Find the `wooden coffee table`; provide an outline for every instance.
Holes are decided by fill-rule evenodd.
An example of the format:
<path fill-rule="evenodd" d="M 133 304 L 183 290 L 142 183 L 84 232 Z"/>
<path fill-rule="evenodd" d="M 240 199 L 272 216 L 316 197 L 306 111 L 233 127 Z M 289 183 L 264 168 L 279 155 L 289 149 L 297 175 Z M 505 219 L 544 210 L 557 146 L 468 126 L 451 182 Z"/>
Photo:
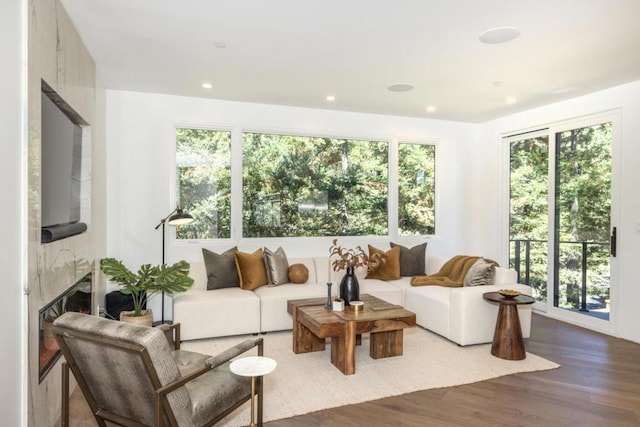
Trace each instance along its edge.
<path fill-rule="evenodd" d="M 361 299 L 364 303 L 364 309 L 359 312 L 351 311 L 349 307 L 342 311 L 334 311 L 324 308 L 326 298 L 288 300 L 287 309 L 293 317 L 293 352 L 297 354 L 325 350 L 325 338 L 331 338 L 331 363 L 347 376 L 355 373 L 355 346 L 360 343 L 360 334 L 370 333 L 370 357 L 375 359 L 403 355 L 403 328 L 416 326 L 416 315 L 400 306 L 392 304 L 367 294 L 362 294 Z"/>

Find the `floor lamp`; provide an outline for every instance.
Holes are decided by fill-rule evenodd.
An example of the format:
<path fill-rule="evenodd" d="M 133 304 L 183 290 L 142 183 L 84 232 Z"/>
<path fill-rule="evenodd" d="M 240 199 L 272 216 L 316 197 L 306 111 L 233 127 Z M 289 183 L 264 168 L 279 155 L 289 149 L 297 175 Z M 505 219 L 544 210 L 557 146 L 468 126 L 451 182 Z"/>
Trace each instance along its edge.
<path fill-rule="evenodd" d="M 165 264 L 165 224 L 173 226 L 181 225 L 186 224 L 193 222 L 193 217 L 189 214 L 185 212 L 178 206 L 164 218 L 160 222 L 155 228 L 156 230 L 162 226 L 162 264 Z M 164 314 L 164 296 L 165 298 L 164 291 L 162 292 L 161 311 L 162 311 L 161 318 L 161 323 L 164 324 L 165 323 Z M 169 324 L 172 321 L 168 321 Z"/>

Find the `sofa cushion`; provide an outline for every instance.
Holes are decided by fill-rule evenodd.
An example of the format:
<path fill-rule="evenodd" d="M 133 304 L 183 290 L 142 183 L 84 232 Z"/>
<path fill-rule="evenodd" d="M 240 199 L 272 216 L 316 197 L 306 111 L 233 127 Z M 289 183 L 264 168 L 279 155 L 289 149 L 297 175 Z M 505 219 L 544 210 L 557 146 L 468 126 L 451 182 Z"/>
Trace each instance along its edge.
<path fill-rule="evenodd" d="M 425 265 L 425 259 L 427 244 L 426 242 L 422 244 L 410 248 L 391 242 L 390 247 L 400 247 L 400 253 L 399 257 L 400 267 L 400 276 L 404 277 L 409 276 L 424 275 L 426 270 Z"/>
<path fill-rule="evenodd" d="M 488 262 L 482 258 L 479 258 L 470 268 L 463 281 L 463 286 L 485 286 L 494 284 L 495 278 L 495 264 Z"/>
<path fill-rule="evenodd" d="M 369 272 L 366 277 L 368 279 L 391 280 L 395 280 L 400 278 L 400 248 L 396 247 L 392 248 L 386 252 L 371 245 L 368 245 L 370 259 L 374 254 L 378 254 L 383 257 L 384 261 L 374 270 Z"/>
<path fill-rule="evenodd" d="M 246 253 L 238 251 L 235 252 L 235 256 L 236 264 L 240 281 L 240 288 L 247 290 L 252 290 L 267 284 L 267 279 L 265 267 L 263 259 L 263 251 L 261 247 L 252 253 Z"/>
<path fill-rule="evenodd" d="M 281 246 L 274 252 L 265 247 L 264 251 L 264 261 L 268 283 L 273 286 L 288 283 L 289 279 L 288 272 L 289 266 L 285 251 Z"/>
<path fill-rule="evenodd" d="M 237 246 L 230 249 L 220 254 L 202 248 L 203 258 L 207 273 L 207 289 L 210 290 L 233 287 L 239 287 L 240 285 L 234 254 L 237 250 Z"/>

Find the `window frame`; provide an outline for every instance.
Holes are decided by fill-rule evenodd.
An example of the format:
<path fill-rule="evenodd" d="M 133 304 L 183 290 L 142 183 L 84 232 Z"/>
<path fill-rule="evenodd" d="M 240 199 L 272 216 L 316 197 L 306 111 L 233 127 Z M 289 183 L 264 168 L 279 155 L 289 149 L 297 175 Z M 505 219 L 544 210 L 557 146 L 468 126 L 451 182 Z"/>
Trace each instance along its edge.
<path fill-rule="evenodd" d="M 242 232 L 242 218 L 243 200 L 242 186 L 243 164 L 242 142 L 244 133 L 259 133 L 306 137 L 357 140 L 383 142 L 388 144 L 387 173 L 387 235 L 355 236 L 344 236 L 345 239 L 353 239 L 368 238 L 372 240 L 406 240 L 419 238 L 426 239 L 434 239 L 438 237 L 439 211 L 439 193 L 442 169 L 439 165 L 443 157 L 443 148 L 440 139 L 374 135 L 363 133 L 358 135 L 311 131 L 297 129 L 245 126 L 234 124 L 199 123 L 180 121 L 174 121 L 172 125 L 172 142 L 170 196 L 174 207 L 178 201 L 177 194 L 176 153 L 177 147 L 176 133 L 178 128 L 185 128 L 231 132 L 231 229 L 230 238 L 200 239 L 177 239 L 174 227 L 168 227 L 168 237 L 176 246 L 197 245 L 235 245 L 245 242 L 287 239 L 286 241 L 293 242 L 311 239 L 323 239 L 339 236 L 305 237 L 243 237 Z M 400 235 L 398 222 L 399 214 L 398 204 L 399 200 L 398 187 L 399 180 L 398 173 L 399 147 L 400 144 L 433 145 L 435 151 L 434 220 L 436 225 L 434 234 L 424 235 Z"/>

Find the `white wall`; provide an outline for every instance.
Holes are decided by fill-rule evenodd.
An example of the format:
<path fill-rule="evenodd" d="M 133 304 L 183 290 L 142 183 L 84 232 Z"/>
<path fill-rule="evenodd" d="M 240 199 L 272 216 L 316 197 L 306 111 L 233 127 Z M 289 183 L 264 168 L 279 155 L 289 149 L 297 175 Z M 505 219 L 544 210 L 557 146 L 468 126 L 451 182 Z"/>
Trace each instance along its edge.
<path fill-rule="evenodd" d="M 178 123 L 258 130 L 302 133 L 359 138 L 393 138 L 434 141 L 438 144 L 436 164 L 439 195 L 437 202 L 437 237 L 429 239 L 429 253 L 452 255 L 463 251 L 466 239 L 461 230 L 465 201 L 461 191 L 461 169 L 456 157 L 461 145 L 474 138 L 476 125 L 454 122 L 265 105 L 122 91 L 107 91 L 107 253 L 134 266 L 147 262 L 159 263 L 161 259 L 161 231 L 153 229 L 175 206 L 173 195 L 174 124 Z M 331 238 L 318 238 L 309 244 L 310 239 L 255 239 L 239 241 L 224 241 L 206 246 L 214 250 L 225 250 L 237 244 L 241 250 L 254 250 L 261 246 L 276 247 L 282 245 L 290 256 L 328 255 Z M 190 261 L 201 260 L 201 244 L 177 244 L 167 238 L 166 262 L 186 259 Z M 357 239 L 341 238 L 341 241 L 356 244 L 378 243 L 383 247 L 388 247 L 389 237 Z M 409 245 L 423 239 L 393 239 Z M 175 231 L 167 227 L 168 235 Z"/>
<path fill-rule="evenodd" d="M 25 407 L 26 393 L 26 373 L 24 364 L 26 360 L 26 299 L 21 291 L 26 285 L 25 224 L 22 219 L 26 216 L 25 186 L 26 142 L 25 122 L 26 112 L 26 99 L 24 92 L 26 81 L 26 66 L 22 50 L 24 42 L 22 33 L 26 25 L 23 11 L 26 7 L 26 1 L 0 2 L 0 26 L 2 33 L 0 40 L 0 50 L 3 54 L 3 64 L 0 68 L 0 91 L 2 98 L 0 105 L 0 135 L 2 135 L 2 156 L 0 160 L 0 193 L 3 207 L 0 211 L 0 223 L 5 224 L 0 241 L 0 263 L 3 274 L 2 298 L 0 298 L 0 312 L 4 316 L 0 326 L 0 334 L 4 343 L 0 352 L 0 413 L 2 415 L 2 425 L 13 426 L 26 425 Z"/>
<path fill-rule="evenodd" d="M 640 299 L 640 289 L 637 271 L 635 265 L 640 255 L 640 232 L 636 231 L 640 220 L 640 193 L 635 185 L 640 183 L 640 144 L 638 140 L 640 133 L 640 81 L 611 89 L 499 119 L 482 125 L 478 145 L 483 153 L 488 146 L 484 160 L 489 156 L 500 157 L 500 141 L 503 134 L 534 129 L 540 126 L 617 109 L 621 113 L 620 180 L 620 198 L 619 223 L 611 225 L 618 227 L 618 256 L 616 260 L 619 274 L 619 295 L 612 295 L 612 317 L 617 316 L 619 331 L 619 336 L 640 343 L 640 312 L 637 308 L 637 304 Z M 481 221 L 485 226 L 478 229 L 474 236 L 477 244 L 489 244 L 495 247 L 491 249 L 506 253 L 505 238 L 496 239 L 504 222 L 502 216 L 503 210 L 492 209 L 481 211 Z M 498 189 L 503 183 L 501 167 L 498 163 L 491 174 L 477 168 L 474 173 L 474 181 L 486 188 Z M 506 206 L 506 193 L 499 191 L 483 192 L 487 206 Z M 617 297 L 617 304 L 613 301 L 613 297 Z M 492 166 L 496 162 L 491 160 Z M 616 306 L 618 311 L 614 313 Z"/>

